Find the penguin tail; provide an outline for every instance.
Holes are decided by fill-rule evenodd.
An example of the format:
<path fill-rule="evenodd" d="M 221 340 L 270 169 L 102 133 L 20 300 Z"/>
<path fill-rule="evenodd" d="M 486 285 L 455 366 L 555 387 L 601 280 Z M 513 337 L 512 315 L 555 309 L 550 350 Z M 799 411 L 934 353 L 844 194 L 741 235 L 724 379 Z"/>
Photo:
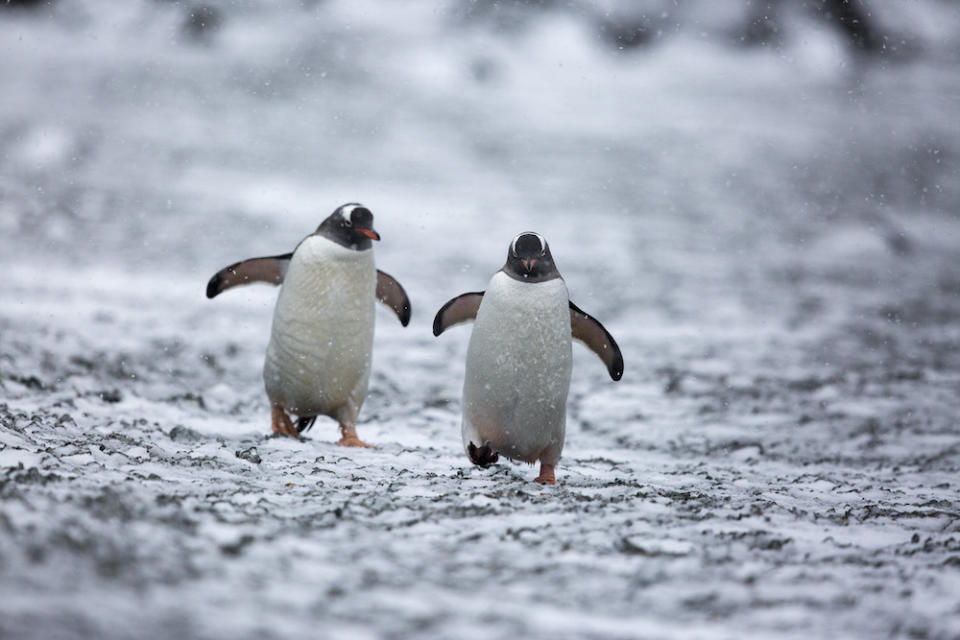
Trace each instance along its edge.
<path fill-rule="evenodd" d="M 302 434 L 310 429 L 313 425 L 317 418 L 317 416 L 309 416 L 305 417 L 299 417 L 296 422 L 296 428 L 297 432 Z"/>
<path fill-rule="evenodd" d="M 500 454 L 492 449 L 490 441 L 486 441 L 482 446 L 478 447 L 472 442 L 468 443 L 467 452 L 472 463 L 482 468 L 486 468 L 498 462 Z"/>

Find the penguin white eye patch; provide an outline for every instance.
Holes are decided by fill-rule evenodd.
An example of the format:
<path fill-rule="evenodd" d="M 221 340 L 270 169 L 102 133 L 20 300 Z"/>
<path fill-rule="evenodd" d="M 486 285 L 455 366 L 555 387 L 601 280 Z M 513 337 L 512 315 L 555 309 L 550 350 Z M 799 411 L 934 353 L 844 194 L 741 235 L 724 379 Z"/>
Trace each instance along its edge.
<path fill-rule="evenodd" d="M 352 226 L 351 215 L 354 210 L 362 206 L 363 205 L 357 204 L 349 204 L 341 207 L 340 210 L 340 214 L 346 223 L 347 226 Z"/>

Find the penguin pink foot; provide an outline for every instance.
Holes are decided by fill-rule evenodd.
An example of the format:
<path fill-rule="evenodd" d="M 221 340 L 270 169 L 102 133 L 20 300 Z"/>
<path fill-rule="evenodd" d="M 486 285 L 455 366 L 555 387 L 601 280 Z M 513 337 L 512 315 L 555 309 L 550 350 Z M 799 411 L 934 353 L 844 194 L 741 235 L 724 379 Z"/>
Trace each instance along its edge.
<path fill-rule="evenodd" d="M 271 411 L 272 433 L 289 436 L 300 439 L 300 435 L 290 419 L 281 407 L 274 406 Z"/>
<path fill-rule="evenodd" d="M 355 427 L 341 424 L 340 427 L 341 437 L 337 443 L 342 446 L 353 447 L 375 448 L 374 446 L 366 443 L 358 437 Z"/>
<path fill-rule="evenodd" d="M 556 485 L 557 483 L 555 475 L 555 466 L 541 462 L 540 472 L 538 476 L 535 480 L 535 482 L 546 485 Z"/>

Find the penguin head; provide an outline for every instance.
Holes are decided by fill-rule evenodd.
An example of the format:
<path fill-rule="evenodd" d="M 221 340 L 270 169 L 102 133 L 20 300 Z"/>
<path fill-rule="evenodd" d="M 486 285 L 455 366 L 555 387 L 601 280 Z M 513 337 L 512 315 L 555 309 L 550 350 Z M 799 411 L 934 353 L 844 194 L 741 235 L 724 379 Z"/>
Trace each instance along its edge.
<path fill-rule="evenodd" d="M 546 241 L 540 234 L 533 232 L 524 232 L 515 237 L 511 243 L 503 270 L 506 274 L 517 280 L 529 282 L 542 282 L 560 277 L 548 245 Z"/>
<path fill-rule="evenodd" d="M 373 215 L 371 211 L 359 203 L 349 203 L 340 206 L 320 224 L 315 233 L 333 241 L 345 247 L 361 251 L 371 248 L 373 240 L 380 241 L 380 235 L 373 227 Z"/>

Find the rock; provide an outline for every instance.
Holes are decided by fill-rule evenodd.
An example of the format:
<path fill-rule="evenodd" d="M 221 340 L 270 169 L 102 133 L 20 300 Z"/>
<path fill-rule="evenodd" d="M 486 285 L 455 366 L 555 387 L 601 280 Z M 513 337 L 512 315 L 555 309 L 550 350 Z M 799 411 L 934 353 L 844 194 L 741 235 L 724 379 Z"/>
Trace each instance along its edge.
<path fill-rule="evenodd" d="M 245 460 L 254 464 L 260 464 L 262 460 L 257 451 L 256 447 L 249 447 L 251 448 L 236 451 L 236 457 Z"/>
<path fill-rule="evenodd" d="M 182 425 L 177 425 L 170 431 L 169 436 L 173 441 L 201 441 L 205 439 L 201 433 Z"/>

